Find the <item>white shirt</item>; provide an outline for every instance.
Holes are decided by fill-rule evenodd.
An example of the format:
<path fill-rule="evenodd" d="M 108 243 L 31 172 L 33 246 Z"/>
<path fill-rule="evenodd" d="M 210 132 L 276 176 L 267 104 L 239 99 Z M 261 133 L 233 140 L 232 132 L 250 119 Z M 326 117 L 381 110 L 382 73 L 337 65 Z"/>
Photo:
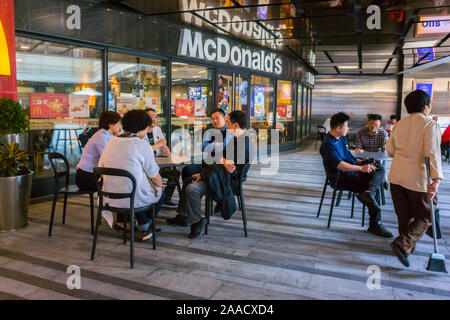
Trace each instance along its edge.
<path fill-rule="evenodd" d="M 427 191 L 427 177 L 424 157 L 428 156 L 430 159 L 430 171 L 431 179 L 439 178 L 444 180 L 441 163 L 440 142 L 440 129 L 438 124 L 433 120 L 422 113 L 413 113 L 408 116 L 400 120 L 393 128 L 389 139 L 386 145 L 386 150 L 393 159 L 388 178 L 389 182 L 399 185 L 407 189 L 423 193 Z"/>
<path fill-rule="evenodd" d="M 159 194 L 156 195 L 147 178 L 155 178 L 159 173 L 160 168 L 155 161 L 154 153 L 148 142 L 138 137 L 115 137 L 108 142 L 100 158 L 98 167 L 107 167 L 123 169 L 129 172 L 135 177 L 137 186 L 135 195 L 134 206 L 136 208 L 150 205 L 157 202 L 160 199 L 162 192 L 161 188 L 157 188 Z M 131 192 L 132 188 L 132 183 L 127 177 L 120 177 L 104 176 L 103 190 L 108 192 L 125 193 Z M 128 208 L 130 204 L 128 199 L 105 199 L 104 202 L 116 207 L 123 208 Z"/>
<path fill-rule="evenodd" d="M 159 126 L 154 126 L 152 129 L 153 139 L 153 143 L 156 144 L 162 139 L 165 139 L 162 130 Z M 149 142 L 149 140 L 147 134 L 144 138 L 144 139 L 148 144 Z M 158 154 L 162 151 L 159 149 L 155 150 L 157 154 Z"/>

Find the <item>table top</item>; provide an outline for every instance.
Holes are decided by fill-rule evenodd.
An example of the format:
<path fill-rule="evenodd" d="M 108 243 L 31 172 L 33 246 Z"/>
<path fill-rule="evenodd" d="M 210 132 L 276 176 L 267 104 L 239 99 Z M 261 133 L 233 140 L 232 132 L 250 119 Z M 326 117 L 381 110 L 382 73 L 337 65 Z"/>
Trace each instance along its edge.
<path fill-rule="evenodd" d="M 191 163 L 191 158 L 189 157 L 179 156 L 175 156 L 169 155 L 171 156 L 155 156 L 156 163 L 157 163 L 159 167 L 174 167 L 180 165 Z"/>
<path fill-rule="evenodd" d="M 392 160 L 392 157 L 389 156 L 387 152 L 367 152 L 369 151 L 358 152 L 352 151 L 353 155 L 358 158 L 372 158 L 375 160 Z"/>

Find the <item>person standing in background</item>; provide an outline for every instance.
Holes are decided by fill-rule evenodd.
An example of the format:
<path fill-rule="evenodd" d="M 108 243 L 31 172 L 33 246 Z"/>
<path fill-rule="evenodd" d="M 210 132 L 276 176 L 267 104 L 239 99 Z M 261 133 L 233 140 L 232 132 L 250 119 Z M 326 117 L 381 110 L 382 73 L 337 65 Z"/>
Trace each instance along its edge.
<path fill-rule="evenodd" d="M 391 193 L 395 211 L 398 219 L 398 227 L 399 235 L 391 244 L 392 249 L 402 264 L 409 267 L 408 256 L 414 251 L 416 244 L 431 224 L 431 207 L 430 203 L 432 199 L 436 205 L 439 182 L 444 179 L 441 165 L 440 144 L 440 128 L 438 123 L 429 117 L 431 110 L 430 98 L 427 93 L 421 90 L 415 90 L 407 95 L 404 101 L 409 116 L 399 121 L 393 129 L 385 149 L 393 159 L 388 179 L 391 186 Z M 430 172 L 432 184 L 428 184 L 424 157 L 430 157 Z"/>
<path fill-rule="evenodd" d="M 393 128 L 396 124 L 397 123 L 397 119 L 395 115 L 391 115 L 389 120 L 384 127 L 388 134 L 390 134 Z"/>

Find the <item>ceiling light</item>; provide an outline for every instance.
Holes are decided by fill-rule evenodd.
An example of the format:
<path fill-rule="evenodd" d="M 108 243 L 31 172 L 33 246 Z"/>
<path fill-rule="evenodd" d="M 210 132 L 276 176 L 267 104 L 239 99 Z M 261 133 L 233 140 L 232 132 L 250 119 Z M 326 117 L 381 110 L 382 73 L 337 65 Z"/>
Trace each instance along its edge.
<path fill-rule="evenodd" d="M 21 45 L 20 48 L 24 50 L 26 50 L 30 49 L 30 47 L 25 45 Z"/>
<path fill-rule="evenodd" d="M 431 40 L 427 41 L 417 41 L 405 42 L 402 48 L 404 49 L 417 48 L 428 47 L 432 47 L 436 44 L 437 40 Z"/>
<path fill-rule="evenodd" d="M 346 66 L 338 66 L 338 68 L 343 69 L 358 69 L 358 66 L 352 66 L 348 65 Z"/>
<path fill-rule="evenodd" d="M 200 78 L 202 76 L 198 75 L 196 75 L 191 77 L 195 78 Z"/>

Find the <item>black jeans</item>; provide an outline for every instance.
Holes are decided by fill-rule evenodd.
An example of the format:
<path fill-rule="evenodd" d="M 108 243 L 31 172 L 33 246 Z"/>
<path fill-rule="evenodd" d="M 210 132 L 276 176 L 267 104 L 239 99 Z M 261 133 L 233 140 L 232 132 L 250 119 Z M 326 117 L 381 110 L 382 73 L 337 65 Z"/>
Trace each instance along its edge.
<path fill-rule="evenodd" d="M 165 190 L 165 196 L 164 201 L 171 201 L 174 192 L 176 187 L 177 187 L 177 181 L 179 184 L 179 179 L 180 175 L 179 171 L 174 167 L 167 167 L 169 168 L 164 168 L 160 169 L 160 175 L 163 177 L 168 179 Z"/>
<path fill-rule="evenodd" d="M 93 191 L 93 192 L 97 191 L 96 178 L 94 174 L 92 173 L 87 172 L 81 169 L 77 169 L 76 174 L 76 184 L 79 189 L 85 191 Z"/>
<path fill-rule="evenodd" d="M 135 213 L 135 217 L 138 222 L 139 226 L 141 226 L 151 222 L 152 218 L 152 209 L 148 210 L 149 211 L 139 213 Z M 163 189 L 161 197 L 157 203 L 155 205 L 155 218 L 156 218 L 162 206 L 162 204 L 165 198 L 165 194 Z M 126 216 L 128 223 L 130 220 L 130 215 L 121 214 L 117 214 L 117 222 L 124 222 Z"/>
<path fill-rule="evenodd" d="M 378 197 L 377 193 L 378 193 L 380 186 L 385 180 L 385 170 L 383 166 L 371 173 L 364 173 L 358 172 L 353 174 L 349 174 L 345 173 L 341 175 L 340 182 L 338 187 L 356 193 L 361 193 L 365 191 L 369 191 L 373 196 Z M 373 223 L 381 219 L 381 211 L 375 201 L 362 203 L 367 206 L 369 210 L 370 223 Z M 331 182 L 334 186 L 335 181 L 331 178 Z"/>

